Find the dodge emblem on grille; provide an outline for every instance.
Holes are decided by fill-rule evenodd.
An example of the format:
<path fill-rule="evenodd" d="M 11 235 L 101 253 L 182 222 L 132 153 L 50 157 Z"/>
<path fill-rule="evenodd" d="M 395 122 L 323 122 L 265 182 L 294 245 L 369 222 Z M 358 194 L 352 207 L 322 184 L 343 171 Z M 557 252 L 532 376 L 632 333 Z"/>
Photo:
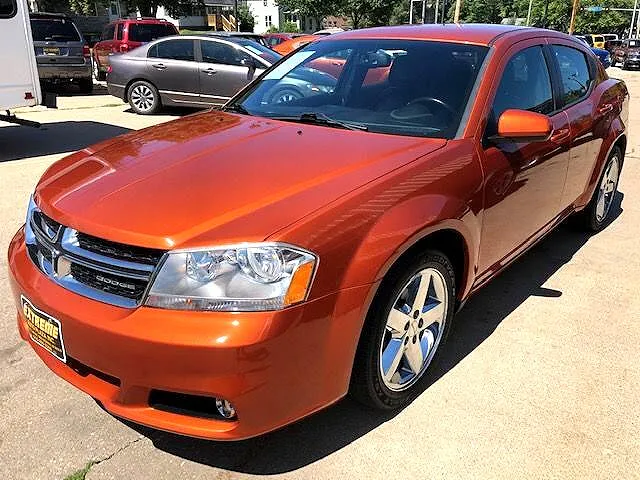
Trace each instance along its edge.
<path fill-rule="evenodd" d="M 124 282 L 120 282 L 116 280 L 104 277 L 100 275 L 96 275 L 95 278 L 99 281 L 110 285 L 128 289 L 131 290 L 135 290 L 135 285 L 126 283 Z"/>

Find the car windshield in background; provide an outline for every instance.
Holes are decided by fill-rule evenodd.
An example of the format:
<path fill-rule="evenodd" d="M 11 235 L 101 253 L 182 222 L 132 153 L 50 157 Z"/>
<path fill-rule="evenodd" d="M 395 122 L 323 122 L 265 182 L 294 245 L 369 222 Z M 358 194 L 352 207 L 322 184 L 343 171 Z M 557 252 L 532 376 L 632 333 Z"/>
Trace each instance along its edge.
<path fill-rule="evenodd" d="M 156 39 L 177 34 L 172 25 L 156 24 L 129 24 L 129 40 L 136 42 L 140 42 L 145 43 L 150 42 Z"/>
<path fill-rule="evenodd" d="M 236 43 L 242 46 L 256 55 L 257 55 L 269 62 L 271 64 L 275 63 L 283 57 L 273 50 L 270 49 L 255 41 L 242 38 L 238 38 L 233 40 Z"/>
<path fill-rule="evenodd" d="M 47 41 L 70 42 L 82 41 L 78 32 L 70 20 L 62 19 L 31 19 L 31 25 L 33 40 L 37 42 Z"/>
<path fill-rule="evenodd" d="M 455 135 L 480 68 L 488 51 L 486 47 L 445 42 L 365 39 L 317 42 L 295 53 L 273 69 L 248 91 L 234 102 L 235 110 L 258 116 L 325 125 L 338 128 L 352 128 L 371 132 L 415 136 L 451 138 Z"/>

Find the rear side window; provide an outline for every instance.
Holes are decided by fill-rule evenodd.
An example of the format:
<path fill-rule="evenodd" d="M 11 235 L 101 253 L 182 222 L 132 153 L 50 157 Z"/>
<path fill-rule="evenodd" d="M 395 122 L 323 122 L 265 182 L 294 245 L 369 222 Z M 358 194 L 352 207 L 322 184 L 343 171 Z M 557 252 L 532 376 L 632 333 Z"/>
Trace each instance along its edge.
<path fill-rule="evenodd" d="M 565 105 L 573 103 L 586 96 L 589 90 L 591 82 L 591 77 L 587 60 L 585 55 L 582 51 L 569 47 L 558 45 L 552 45 L 551 48 L 555 55 L 559 68 L 562 85 L 562 100 Z"/>
<path fill-rule="evenodd" d="M 14 17 L 17 11 L 17 7 L 16 0 L 0 0 L 0 18 L 9 18 Z"/>
<path fill-rule="evenodd" d="M 161 42 L 151 47 L 148 53 L 148 57 L 188 61 L 195 61 L 194 52 L 194 41 L 186 39 L 177 39 L 175 40 L 170 40 Z"/>
<path fill-rule="evenodd" d="M 229 65 L 236 66 L 242 66 L 242 60 L 248 59 L 250 56 L 242 51 L 229 45 L 213 41 L 202 41 L 201 46 L 203 62 Z"/>
<path fill-rule="evenodd" d="M 102 42 L 103 41 L 113 40 L 115 31 L 115 25 L 108 25 L 103 31 L 101 38 Z"/>
<path fill-rule="evenodd" d="M 518 109 L 531 111 L 544 114 L 549 114 L 555 110 L 553 99 L 550 75 L 541 46 L 535 46 L 523 50 L 515 54 L 506 65 L 493 104 L 491 126 L 495 127 L 500 116 L 506 109 Z"/>
<path fill-rule="evenodd" d="M 72 22 L 67 19 L 42 19 L 34 18 L 30 20 L 32 32 L 33 40 L 36 41 L 70 42 L 81 41 L 81 37 Z"/>
<path fill-rule="evenodd" d="M 123 40 L 123 36 L 124 24 L 121 23 L 117 25 L 117 30 L 116 39 L 119 40 Z"/>
<path fill-rule="evenodd" d="M 162 24 L 134 24 L 129 24 L 128 35 L 129 41 L 146 43 L 167 36 L 175 35 L 176 31 L 174 25 Z"/>

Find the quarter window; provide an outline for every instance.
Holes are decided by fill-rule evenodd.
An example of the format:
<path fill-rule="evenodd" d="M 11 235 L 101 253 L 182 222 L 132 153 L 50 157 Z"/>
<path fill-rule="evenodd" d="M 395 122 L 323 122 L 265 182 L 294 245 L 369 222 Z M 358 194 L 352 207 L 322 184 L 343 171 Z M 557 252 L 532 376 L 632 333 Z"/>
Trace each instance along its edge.
<path fill-rule="evenodd" d="M 575 102 L 586 96 L 590 88 L 591 78 L 587 59 L 582 51 L 569 47 L 557 45 L 550 46 L 556 57 L 559 68 L 562 85 L 563 104 L 567 105 Z"/>
<path fill-rule="evenodd" d="M 124 24 L 121 23 L 117 25 L 117 32 L 116 39 L 118 40 L 122 40 L 123 38 L 123 36 Z"/>
<path fill-rule="evenodd" d="M 506 65 L 496 95 L 492 109 L 489 135 L 496 134 L 497 122 L 501 114 L 508 109 L 516 109 L 527 110 L 539 113 L 546 114 L 553 112 L 554 106 L 550 75 L 541 46 L 535 46 L 523 50 L 515 54 Z"/>
<path fill-rule="evenodd" d="M 193 40 L 183 39 L 177 40 L 164 41 L 155 45 L 148 51 L 148 57 L 188 61 L 195 61 L 194 52 L 194 45 Z"/>
<path fill-rule="evenodd" d="M 213 41 L 202 41 L 201 46 L 203 62 L 238 66 L 242 66 L 242 61 L 249 58 L 250 56 L 244 52 L 227 44 Z"/>
<path fill-rule="evenodd" d="M 16 15 L 17 9 L 17 5 L 16 0 L 0 0 L 0 18 L 10 18 Z"/>

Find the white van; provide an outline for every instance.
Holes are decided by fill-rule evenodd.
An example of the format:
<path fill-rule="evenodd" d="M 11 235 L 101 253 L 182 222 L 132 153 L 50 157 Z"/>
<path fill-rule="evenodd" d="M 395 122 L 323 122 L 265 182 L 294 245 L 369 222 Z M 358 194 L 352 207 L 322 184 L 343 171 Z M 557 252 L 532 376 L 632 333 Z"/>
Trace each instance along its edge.
<path fill-rule="evenodd" d="M 10 109 L 27 106 L 34 106 L 40 104 L 42 99 L 28 10 L 27 0 L 0 0 L 0 53 L 0 120 L 11 121 L 16 118 L 3 114 Z"/>

